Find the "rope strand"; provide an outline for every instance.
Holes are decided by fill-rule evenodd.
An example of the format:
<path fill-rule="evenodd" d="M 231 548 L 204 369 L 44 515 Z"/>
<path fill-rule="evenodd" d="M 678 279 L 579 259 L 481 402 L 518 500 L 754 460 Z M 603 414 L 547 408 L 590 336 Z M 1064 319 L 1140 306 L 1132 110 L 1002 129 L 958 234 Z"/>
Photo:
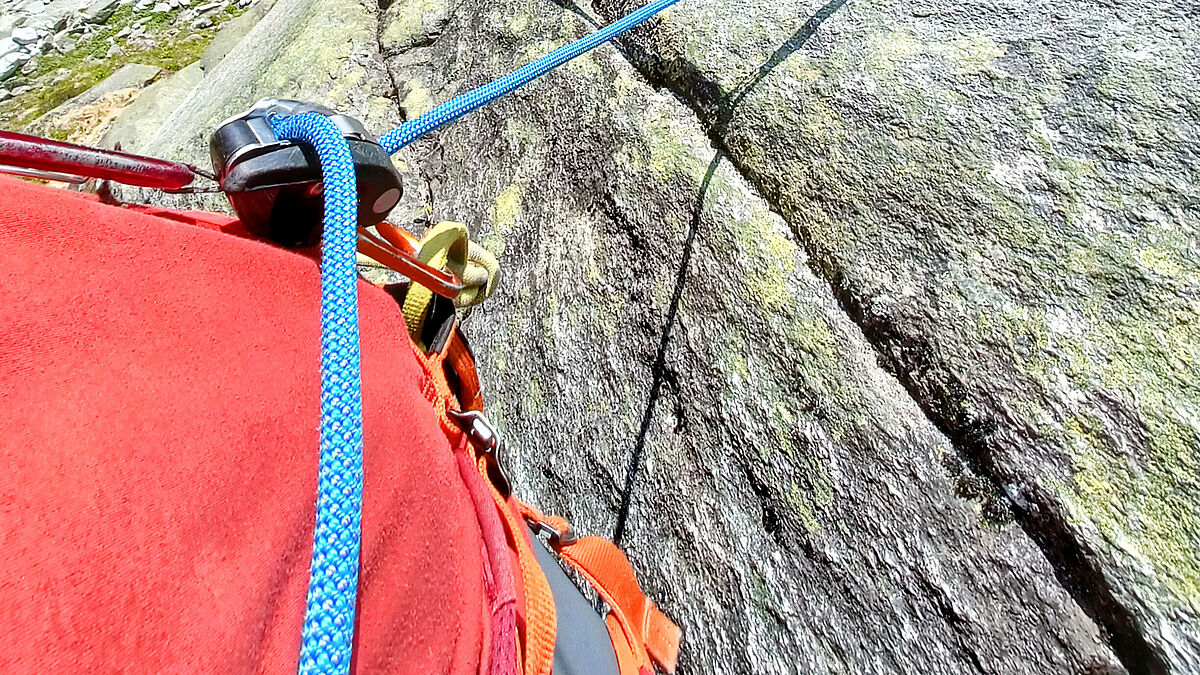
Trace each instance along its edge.
<path fill-rule="evenodd" d="M 656 0 L 642 8 L 594 33 L 562 47 L 484 86 L 458 96 L 426 113 L 397 127 L 380 138 L 380 144 L 389 154 L 393 154 L 417 139 L 475 110 L 508 94 L 533 80 L 583 54 L 621 35 L 675 4 L 679 0 Z"/>
<path fill-rule="evenodd" d="M 363 478 L 361 389 L 356 266 L 357 190 L 354 164 L 347 141 L 329 118 L 317 113 L 307 113 L 270 120 L 277 137 L 311 144 L 319 159 L 324 190 L 324 224 L 322 246 L 321 289 L 321 413 L 318 488 L 313 548 L 299 666 L 300 673 L 348 673 L 352 654 L 361 539 L 361 514 Z M 389 154 L 472 111 L 511 92 L 538 77 L 620 35 L 679 1 L 657 0 L 630 15 L 582 39 L 561 48 L 485 86 L 462 95 L 384 135 L 379 142 Z"/>
<path fill-rule="evenodd" d="M 311 144 L 319 157 L 323 184 L 324 220 L 321 269 L 321 411 L 318 486 L 313 550 L 298 672 L 308 674 L 349 673 L 358 578 L 363 474 L 361 388 L 357 296 L 356 240 L 358 198 L 354 165 L 349 146 L 339 129 L 326 116 L 312 112 L 270 120 L 277 136 Z"/>

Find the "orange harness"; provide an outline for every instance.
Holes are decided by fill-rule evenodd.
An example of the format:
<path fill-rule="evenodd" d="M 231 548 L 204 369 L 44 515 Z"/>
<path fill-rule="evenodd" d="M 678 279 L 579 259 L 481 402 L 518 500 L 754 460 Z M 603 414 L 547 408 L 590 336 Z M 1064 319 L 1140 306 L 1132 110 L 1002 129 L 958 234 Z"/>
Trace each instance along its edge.
<path fill-rule="evenodd" d="M 674 673 L 683 631 L 661 612 L 639 587 L 632 565 L 616 545 L 598 536 L 576 537 L 564 518 L 546 515 L 511 496 L 494 452 L 497 441 L 489 427 L 482 430 L 468 422 L 486 418 L 463 413 L 482 412 L 483 404 L 474 358 L 458 326 L 454 326 L 442 350 L 427 354 L 414 343 L 413 349 L 429 378 L 426 395 L 452 445 L 456 447 L 466 439 L 473 454 L 474 463 L 488 487 L 510 543 L 514 547 L 524 599 L 524 622 L 518 631 L 517 658 L 525 675 L 550 675 L 556 635 L 556 612 L 549 585 L 535 557 L 526 524 L 549 535 L 549 546 L 591 585 L 609 608 L 606 621 L 621 675 L 651 675 L 656 666 L 667 673 Z"/>

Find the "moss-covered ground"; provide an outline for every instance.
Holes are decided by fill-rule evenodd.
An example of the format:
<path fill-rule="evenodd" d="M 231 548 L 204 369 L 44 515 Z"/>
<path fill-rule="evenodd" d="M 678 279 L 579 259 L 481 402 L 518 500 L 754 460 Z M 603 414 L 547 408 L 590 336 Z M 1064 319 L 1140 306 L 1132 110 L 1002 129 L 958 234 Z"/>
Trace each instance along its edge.
<path fill-rule="evenodd" d="M 179 19 L 186 7 L 163 12 L 135 11 L 133 5 L 123 5 L 95 32 L 79 39 L 70 51 L 62 53 L 52 50 L 38 57 L 33 71 L 11 79 L 6 85 L 13 89 L 24 84 L 33 87 L 30 91 L 0 103 L 0 129 L 21 129 L 65 101 L 88 90 L 126 64 L 135 63 L 157 66 L 168 72 L 174 72 L 199 59 L 221 25 L 245 11 L 234 4 L 209 16 L 212 25 L 198 29 Z M 117 37 L 121 30 L 139 23 L 144 31 L 134 39 L 129 36 Z"/>

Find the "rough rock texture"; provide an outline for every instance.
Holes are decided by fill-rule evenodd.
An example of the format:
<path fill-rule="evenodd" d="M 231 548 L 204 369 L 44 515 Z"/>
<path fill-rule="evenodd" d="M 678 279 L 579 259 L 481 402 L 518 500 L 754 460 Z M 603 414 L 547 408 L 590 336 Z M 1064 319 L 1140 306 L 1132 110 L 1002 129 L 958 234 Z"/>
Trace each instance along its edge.
<path fill-rule="evenodd" d="M 275 0 L 258 0 L 242 14 L 224 24 L 216 33 L 199 59 L 176 73 L 157 82 L 124 111 L 101 142 L 108 148 L 119 141 L 125 148 L 142 150 L 163 130 L 166 119 L 180 107 L 204 79 L 205 72 L 211 72 L 237 46 L 274 5 Z M 199 166 L 207 166 L 208 162 L 204 159 Z M 189 156 L 189 161 L 195 161 L 194 154 Z M 212 96 L 210 88 L 206 95 Z"/>
<path fill-rule="evenodd" d="M 223 59 L 206 69 L 203 76 L 155 134 L 131 146 L 130 150 L 205 166 L 210 163 L 208 137 L 223 120 L 246 110 L 262 97 L 291 98 L 315 102 L 358 115 L 370 129 L 386 129 L 398 119 L 388 96 L 394 91 L 377 53 L 377 8 L 351 0 L 278 0 L 232 49 L 218 40 L 215 47 L 228 52 Z M 131 200 L 146 198 L 168 203 L 228 210 L 228 204 L 222 195 L 175 198 L 141 192 L 134 189 L 120 189 L 119 197 Z"/>
<path fill-rule="evenodd" d="M 1198 340 L 1198 134 L 1196 18 L 1191 7 L 1033 4 L 685 0 L 656 26 L 583 59 L 400 153 L 407 191 L 393 222 L 463 221 L 499 256 L 506 273 L 497 296 L 466 318 L 494 420 L 512 442 L 509 470 L 521 496 L 570 518 L 580 530 L 620 536 L 651 594 L 686 630 L 683 672 L 785 673 L 796 672 L 1200 672 L 1197 458 Z M 212 127 L 264 96 L 310 99 L 356 115 L 379 132 L 593 30 L 592 8 L 565 0 L 281 0 L 228 29 L 184 82 L 157 84 L 179 103 L 139 101 L 127 110 L 132 149 L 203 164 Z M 611 18 L 636 2 L 599 0 L 597 10 Z M 186 204 L 228 208 L 210 196 Z"/>
<path fill-rule="evenodd" d="M 433 219 L 463 219 L 502 260 L 507 272 L 501 291 L 467 321 L 495 418 L 514 443 L 512 474 L 523 495 L 568 515 L 583 531 L 609 533 L 618 525 L 629 471 L 638 471 L 622 533 L 646 585 L 687 631 L 686 669 L 697 672 L 1083 672 L 1121 669 L 1094 625 L 1059 583 L 1043 554 L 1019 526 L 982 517 L 960 487 L 982 481 L 957 465 L 953 449 L 896 381 L 876 364 L 874 352 L 817 278 L 784 223 L 712 147 L 692 113 L 669 95 L 656 94 L 616 51 L 607 48 L 414 147 L 404 158 L 426 179 Z M 402 101 L 410 116 L 583 34 L 587 24 L 574 13 L 518 2 L 462 1 L 452 10 L 431 1 L 399 0 L 387 10 L 381 39 Z"/>
<path fill-rule="evenodd" d="M 141 92 L 162 73 L 161 68 L 143 64 L 127 64 L 90 89 L 62 103 L 33 122 L 29 127 L 30 132 L 87 145 L 95 145 L 127 107 L 135 101 Z"/>
<path fill-rule="evenodd" d="M 356 112 L 370 128 L 387 128 L 396 118 L 387 96 L 392 87 L 376 55 L 376 9 L 353 0 L 280 0 L 216 66 L 212 67 L 175 112 L 165 122 L 161 131 L 141 148 L 149 153 L 201 163 L 208 161 L 208 135 L 223 120 L 250 107 L 256 101 L 265 96 L 297 98 Z"/>
<path fill-rule="evenodd" d="M 100 142 L 101 147 L 114 147 L 119 143 L 124 148 L 130 149 L 139 145 L 159 131 L 166 117 L 170 115 L 204 76 L 199 63 L 194 63 L 152 84 L 140 93 L 128 107 L 122 110 L 119 116 L 105 133 Z"/>
<path fill-rule="evenodd" d="M 632 51 L 645 72 L 693 104 L 712 136 L 798 233 L 819 269 L 888 365 L 971 464 L 1006 493 L 1021 523 L 1035 535 L 1089 611 L 1114 635 L 1114 646 L 1130 667 L 1200 671 L 1200 416 L 1200 263 L 1195 236 L 1200 219 L 1200 100 L 1192 84 L 1200 77 L 1199 25 L 1194 7 L 1165 2 L 1077 5 L 967 1 L 943 4 L 696 0 L 680 4 L 663 23 L 632 41 Z M 603 0 L 604 13 L 614 17 L 638 3 Z"/>
<path fill-rule="evenodd" d="M 150 65 L 133 63 L 125 65 L 100 83 L 87 91 L 69 100 L 50 113 L 52 114 L 67 107 L 89 105 L 114 92 L 126 89 L 139 89 L 144 87 L 155 80 L 162 72 L 160 68 Z"/>
<path fill-rule="evenodd" d="M 243 14 L 224 25 L 217 33 L 199 61 L 201 69 L 208 71 L 217 65 L 253 28 L 269 11 L 274 5 L 274 0 L 258 0 Z"/>

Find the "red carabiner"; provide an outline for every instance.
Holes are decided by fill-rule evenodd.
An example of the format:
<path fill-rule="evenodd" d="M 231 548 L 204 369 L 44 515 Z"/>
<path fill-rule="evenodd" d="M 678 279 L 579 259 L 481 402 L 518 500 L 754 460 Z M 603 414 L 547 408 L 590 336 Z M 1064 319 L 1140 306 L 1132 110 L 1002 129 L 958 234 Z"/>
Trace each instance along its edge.
<path fill-rule="evenodd" d="M 414 282 L 424 286 L 438 295 L 452 299 L 458 296 L 462 289 L 461 283 L 454 275 L 431 267 L 420 261 L 415 255 L 415 251 L 405 250 L 394 245 L 389 240 L 374 234 L 364 228 L 359 228 L 357 249 L 361 253 L 408 277 Z M 411 244 L 405 240 L 406 248 L 411 249 Z"/>
<path fill-rule="evenodd" d="M 134 186 L 160 189 L 169 192 L 186 191 L 196 176 L 205 174 L 185 164 L 112 150 L 98 149 L 35 136 L 0 130 L 0 172 L 81 183 L 86 178 L 103 179 Z"/>

